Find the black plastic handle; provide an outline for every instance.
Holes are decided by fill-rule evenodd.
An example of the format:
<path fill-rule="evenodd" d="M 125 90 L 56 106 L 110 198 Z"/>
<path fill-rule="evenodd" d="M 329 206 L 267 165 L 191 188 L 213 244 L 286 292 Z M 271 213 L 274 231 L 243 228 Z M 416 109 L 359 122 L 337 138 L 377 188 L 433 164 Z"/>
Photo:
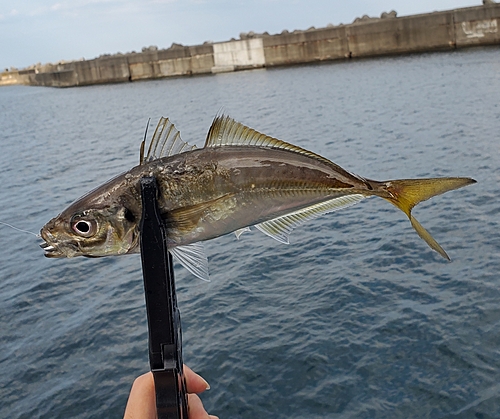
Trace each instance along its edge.
<path fill-rule="evenodd" d="M 187 406 L 187 393 L 183 370 L 182 347 L 182 335 L 180 315 L 177 304 L 172 257 L 167 250 L 167 235 L 157 203 L 158 191 L 157 183 L 155 177 L 143 177 L 141 181 L 142 204 L 143 208 L 140 226 L 141 234 L 140 243 L 145 295 L 149 334 L 149 351 L 150 367 L 154 377 L 156 394 L 156 402 L 158 419 L 188 419 Z"/>

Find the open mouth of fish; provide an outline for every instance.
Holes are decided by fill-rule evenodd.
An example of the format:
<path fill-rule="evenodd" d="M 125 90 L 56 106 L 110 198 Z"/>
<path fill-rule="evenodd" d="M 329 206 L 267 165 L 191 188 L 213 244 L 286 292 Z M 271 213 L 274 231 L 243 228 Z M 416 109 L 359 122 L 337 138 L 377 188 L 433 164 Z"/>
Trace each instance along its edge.
<path fill-rule="evenodd" d="M 40 246 L 44 251 L 45 253 L 43 254 L 47 257 L 57 257 L 61 255 L 61 254 L 56 247 L 53 246 L 46 242 L 44 242 L 40 244 Z"/>
<path fill-rule="evenodd" d="M 50 232 L 45 231 L 41 231 L 41 236 L 44 241 L 45 242 L 40 243 L 40 247 L 44 250 L 44 256 L 49 258 L 53 258 L 60 257 L 64 256 L 62 252 L 55 245 L 51 244 L 52 233 L 51 235 Z"/>

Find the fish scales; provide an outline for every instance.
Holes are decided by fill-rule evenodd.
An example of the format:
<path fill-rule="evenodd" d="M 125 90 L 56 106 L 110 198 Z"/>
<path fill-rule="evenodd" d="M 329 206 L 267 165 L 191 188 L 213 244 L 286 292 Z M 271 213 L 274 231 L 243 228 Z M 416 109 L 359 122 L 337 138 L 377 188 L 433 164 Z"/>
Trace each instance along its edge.
<path fill-rule="evenodd" d="M 139 218 L 142 210 L 141 206 L 139 180 L 146 174 L 155 176 L 158 180 L 160 193 L 159 204 L 161 212 L 169 215 L 168 221 L 170 246 L 179 246 L 210 239 L 246 226 L 254 225 L 329 199 L 356 190 L 370 192 L 366 183 L 346 172 L 340 175 L 329 165 L 306 156 L 298 156 L 291 151 L 249 147 L 229 147 L 197 150 L 192 152 L 160 159 L 145 166 L 138 166 L 121 176 L 134 181 L 124 186 L 131 189 L 132 201 L 125 204 Z M 102 192 L 98 191 L 96 195 L 100 196 Z"/>
<path fill-rule="evenodd" d="M 346 173 L 341 176 L 328 165 L 305 156 L 298 158 L 296 154 L 290 151 L 250 147 L 228 147 L 210 150 L 202 149 L 186 156 L 186 166 L 196 168 L 194 176 L 186 177 L 185 173 L 180 174 L 178 179 L 160 178 L 160 183 L 164 189 L 161 202 L 165 211 L 171 211 L 175 208 L 200 204 L 205 207 L 208 202 L 217 201 L 221 206 L 226 199 L 231 202 L 230 207 L 226 209 L 227 219 L 233 219 L 239 227 L 256 224 L 331 198 L 346 193 L 353 193 L 353 190 L 369 191 L 366 183 Z M 183 190 L 179 197 L 188 198 L 189 202 L 176 202 L 169 189 L 172 183 L 183 185 Z M 228 223 L 220 226 L 215 226 L 214 231 L 232 232 L 234 227 Z M 205 240 L 221 234 L 213 233 L 200 239 Z M 244 207 L 254 209 L 250 214 L 240 210 Z M 183 212 L 179 208 L 176 213 Z"/>

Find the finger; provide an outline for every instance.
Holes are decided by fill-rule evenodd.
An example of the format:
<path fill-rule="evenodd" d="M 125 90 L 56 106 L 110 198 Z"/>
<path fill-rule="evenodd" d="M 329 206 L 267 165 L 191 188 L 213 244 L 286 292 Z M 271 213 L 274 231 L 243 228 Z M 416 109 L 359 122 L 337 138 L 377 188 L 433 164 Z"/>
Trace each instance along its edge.
<path fill-rule="evenodd" d="M 184 376 L 186 380 L 187 393 L 200 393 L 211 388 L 209 385 L 202 377 L 191 370 L 188 366 L 184 365 Z"/>
<path fill-rule="evenodd" d="M 188 394 L 188 419 L 218 419 L 218 417 L 212 415 L 208 415 L 208 414 L 204 408 L 201 399 L 195 394 Z"/>
<path fill-rule="evenodd" d="M 129 397 L 124 415 L 124 419 L 156 419 L 156 411 L 155 388 L 152 372 L 149 372 L 135 379 Z"/>

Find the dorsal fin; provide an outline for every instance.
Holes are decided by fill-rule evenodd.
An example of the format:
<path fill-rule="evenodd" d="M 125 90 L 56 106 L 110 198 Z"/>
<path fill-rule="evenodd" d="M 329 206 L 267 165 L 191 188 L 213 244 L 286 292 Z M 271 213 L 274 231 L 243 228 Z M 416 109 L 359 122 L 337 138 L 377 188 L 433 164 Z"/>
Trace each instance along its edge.
<path fill-rule="evenodd" d="M 259 146 L 292 151 L 301 154 L 317 159 L 332 165 L 331 161 L 317 154 L 278 139 L 263 134 L 236 121 L 230 117 L 225 115 L 219 115 L 214 119 L 206 138 L 205 147 L 238 146 Z"/>
<path fill-rule="evenodd" d="M 141 145 L 140 156 L 140 165 L 144 164 L 160 158 L 170 156 L 192 150 L 196 148 L 196 146 L 192 146 L 182 140 L 180 136 L 180 132 L 176 129 L 173 123 L 172 124 L 168 118 L 161 117 L 158 123 L 148 148 L 147 154 L 144 156 L 145 145 L 145 141 L 144 139 Z"/>

